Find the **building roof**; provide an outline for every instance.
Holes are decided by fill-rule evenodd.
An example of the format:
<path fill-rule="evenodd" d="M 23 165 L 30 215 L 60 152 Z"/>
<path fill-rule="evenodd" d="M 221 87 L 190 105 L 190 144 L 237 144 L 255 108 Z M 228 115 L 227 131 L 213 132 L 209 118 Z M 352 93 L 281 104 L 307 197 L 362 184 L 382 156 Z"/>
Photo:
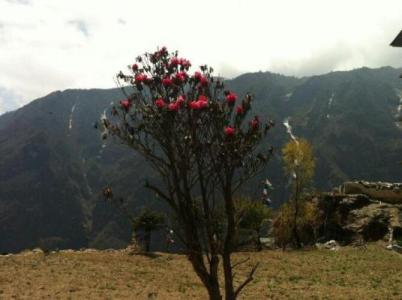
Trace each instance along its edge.
<path fill-rule="evenodd" d="M 391 46 L 398 47 L 402 47 L 402 30 L 393 41 L 392 40 Z"/>

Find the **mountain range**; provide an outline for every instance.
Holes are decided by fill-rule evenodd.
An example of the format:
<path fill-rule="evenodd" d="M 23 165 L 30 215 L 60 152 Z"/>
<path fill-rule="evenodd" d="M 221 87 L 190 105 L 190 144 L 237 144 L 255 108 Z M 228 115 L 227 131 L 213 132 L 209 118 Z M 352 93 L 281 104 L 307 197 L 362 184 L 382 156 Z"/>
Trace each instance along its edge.
<path fill-rule="evenodd" d="M 103 113 L 108 114 L 114 104 L 124 97 L 119 89 L 58 90 L 19 109 L 0 116 L 0 252 L 13 252 L 42 245 L 49 245 L 54 248 L 76 248 L 87 247 L 104 248 L 125 246 L 130 238 L 130 227 L 127 219 L 102 198 L 102 189 L 106 186 L 111 186 L 115 194 L 124 197 L 134 215 L 143 205 L 162 210 L 167 208 L 144 187 L 145 180 L 157 180 L 143 159 L 135 153 L 114 141 L 102 140 L 94 125 Z M 254 93 L 253 111 L 265 119 L 274 119 L 276 124 L 263 147 L 274 146 L 275 154 L 265 170 L 243 188 L 242 194 L 255 199 L 261 196 L 263 178 L 269 178 L 274 187 L 271 197 L 275 208 L 288 199 L 289 180 L 282 171 L 281 148 L 290 138 L 290 134 L 308 139 L 313 145 L 317 163 L 314 185 L 317 190 L 328 190 L 348 180 L 362 179 L 372 181 L 402 181 L 402 81 L 398 78 L 402 70 L 389 67 L 376 69 L 363 68 L 303 78 L 289 77 L 268 72 L 246 73 L 225 83 L 240 96 L 248 92 Z"/>

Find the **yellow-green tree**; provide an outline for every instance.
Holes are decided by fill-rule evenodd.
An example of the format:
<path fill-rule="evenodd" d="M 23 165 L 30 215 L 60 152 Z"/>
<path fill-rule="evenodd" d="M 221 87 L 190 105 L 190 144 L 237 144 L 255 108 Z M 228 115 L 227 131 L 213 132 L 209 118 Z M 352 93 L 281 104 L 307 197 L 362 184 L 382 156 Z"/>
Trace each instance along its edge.
<path fill-rule="evenodd" d="M 277 212 L 273 220 L 273 235 L 275 238 L 275 243 L 283 249 L 281 250 L 285 250 L 287 245 L 291 242 L 292 236 L 292 228 L 288 226 L 293 222 L 294 208 L 288 203 L 284 203 Z"/>
<path fill-rule="evenodd" d="M 317 232 L 323 221 L 323 216 L 316 203 L 312 201 L 306 201 L 306 202 L 303 207 L 303 224 L 304 226 L 308 226 L 312 230 L 313 234 L 313 238 L 314 244 L 317 240 Z"/>
<path fill-rule="evenodd" d="M 301 201 L 303 193 L 310 183 L 314 175 L 315 167 L 315 161 L 312 146 L 306 139 L 296 139 L 287 143 L 282 150 L 285 172 L 288 176 L 292 176 L 292 194 L 291 199 L 294 206 L 294 212 L 291 227 L 292 225 L 293 238 L 297 247 L 301 247 L 301 243 L 298 231 L 298 220 L 301 209 Z"/>

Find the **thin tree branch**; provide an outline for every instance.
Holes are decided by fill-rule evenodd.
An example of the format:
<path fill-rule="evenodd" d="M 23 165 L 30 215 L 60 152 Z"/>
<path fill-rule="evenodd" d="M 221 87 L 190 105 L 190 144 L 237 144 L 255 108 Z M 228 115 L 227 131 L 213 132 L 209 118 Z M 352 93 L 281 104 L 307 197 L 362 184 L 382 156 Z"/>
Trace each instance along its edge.
<path fill-rule="evenodd" d="M 239 266 L 240 265 L 245 263 L 250 260 L 250 257 L 245 258 L 247 259 L 241 260 L 241 261 L 236 263 L 232 265 L 232 269 L 233 269 Z"/>
<path fill-rule="evenodd" d="M 253 277 L 259 265 L 259 261 L 258 263 L 254 265 L 254 266 L 251 270 L 247 277 L 241 285 L 236 289 L 235 294 L 235 298 L 237 298 L 238 294 L 241 292 L 244 287 L 254 279 L 254 277 Z"/>

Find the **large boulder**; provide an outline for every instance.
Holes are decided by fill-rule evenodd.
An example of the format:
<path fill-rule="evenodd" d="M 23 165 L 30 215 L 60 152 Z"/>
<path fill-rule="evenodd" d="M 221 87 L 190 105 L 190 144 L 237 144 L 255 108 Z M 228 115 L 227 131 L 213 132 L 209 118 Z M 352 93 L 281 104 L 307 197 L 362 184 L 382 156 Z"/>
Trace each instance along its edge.
<path fill-rule="evenodd" d="M 393 239 L 402 239 L 402 205 L 383 202 L 372 198 L 368 195 L 364 194 L 326 193 L 317 199 L 319 206 L 323 213 L 323 224 L 321 230 L 322 235 L 327 239 L 334 239 L 340 241 L 345 244 L 358 240 L 373 241 L 389 239 L 391 230 L 393 233 Z"/>

